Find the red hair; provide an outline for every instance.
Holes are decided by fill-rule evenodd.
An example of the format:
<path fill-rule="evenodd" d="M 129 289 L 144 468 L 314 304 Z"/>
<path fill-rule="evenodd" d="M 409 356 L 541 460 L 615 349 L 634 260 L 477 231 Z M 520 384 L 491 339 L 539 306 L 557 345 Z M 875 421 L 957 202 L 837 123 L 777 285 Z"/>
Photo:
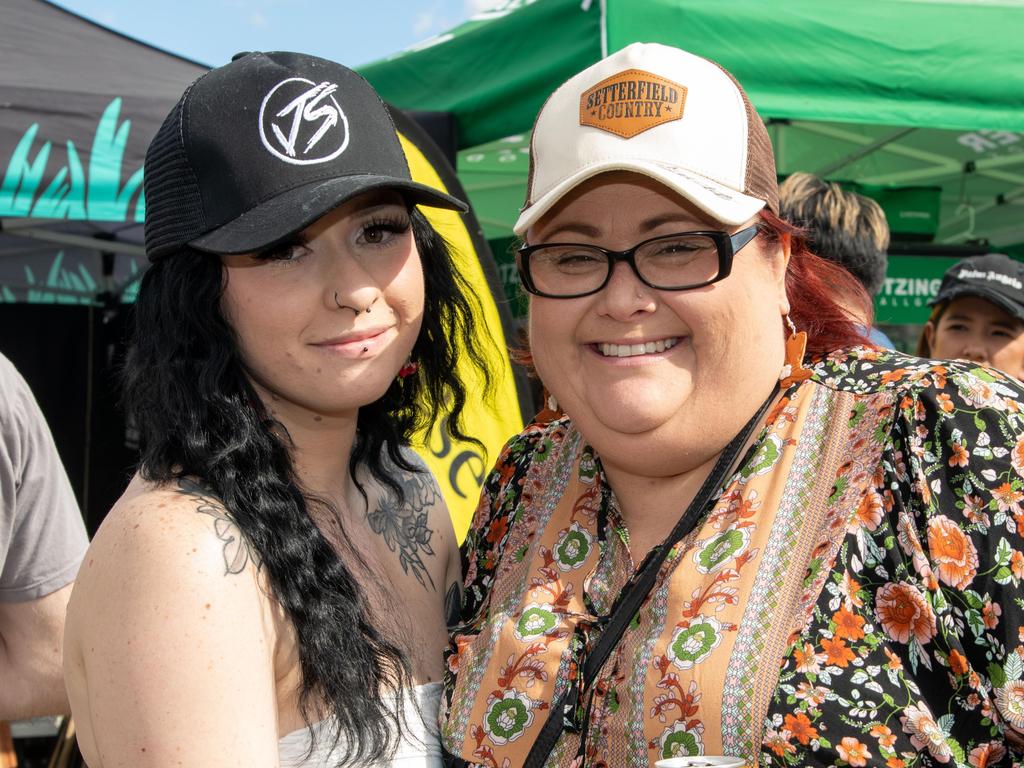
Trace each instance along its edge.
<path fill-rule="evenodd" d="M 760 222 L 759 233 L 768 244 L 778 244 L 788 237 L 790 244 L 790 257 L 786 277 L 786 290 L 790 305 L 790 318 L 798 329 L 806 332 L 808 337 L 807 354 L 811 357 L 821 357 L 837 349 L 871 343 L 866 336 L 867 328 L 851 316 L 850 311 L 843 306 L 850 307 L 870 322 L 873 316 L 873 305 L 870 297 L 861 283 L 839 264 L 815 255 L 810 249 L 803 230 L 782 219 L 766 208 L 759 213 Z"/>

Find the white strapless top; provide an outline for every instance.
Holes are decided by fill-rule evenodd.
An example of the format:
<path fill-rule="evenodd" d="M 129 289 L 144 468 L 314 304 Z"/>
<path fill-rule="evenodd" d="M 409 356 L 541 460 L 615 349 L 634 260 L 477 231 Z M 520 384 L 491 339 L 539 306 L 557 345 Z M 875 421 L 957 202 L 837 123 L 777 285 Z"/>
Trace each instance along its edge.
<path fill-rule="evenodd" d="M 408 696 L 404 704 L 405 718 L 401 742 L 391 760 L 364 764 L 368 768 L 443 768 L 436 725 L 441 691 L 441 682 L 435 682 L 413 687 L 410 692 L 419 706 L 419 714 Z M 279 758 L 281 768 L 334 768 L 340 760 L 340 750 L 332 749 L 332 733 L 333 719 L 327 719 L 288 734 L 279 741 Z M 314 734 L 316 738 L 316 749 L 307 757 Z"/>

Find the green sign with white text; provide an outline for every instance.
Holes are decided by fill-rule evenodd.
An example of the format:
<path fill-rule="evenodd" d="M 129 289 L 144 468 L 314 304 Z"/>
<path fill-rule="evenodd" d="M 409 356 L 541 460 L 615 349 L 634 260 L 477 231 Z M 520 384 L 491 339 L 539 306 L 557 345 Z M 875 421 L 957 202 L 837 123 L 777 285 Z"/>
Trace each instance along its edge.
<path fill-rule="evenodd" d="M 887 274 L 883 288 L 875 297 L 875 323 L 896 325 L 913 324 L 925 324 L 931 311 L 927 302 L 937 294 L 943 274 L 960 259 L 951 257 L 889 255 Z"/>

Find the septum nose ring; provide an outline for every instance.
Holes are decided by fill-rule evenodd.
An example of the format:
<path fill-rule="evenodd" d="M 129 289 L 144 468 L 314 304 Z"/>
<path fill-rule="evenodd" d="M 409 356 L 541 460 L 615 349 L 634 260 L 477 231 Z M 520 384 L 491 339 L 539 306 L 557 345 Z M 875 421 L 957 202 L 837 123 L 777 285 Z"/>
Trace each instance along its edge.
<path fill-rule="evenodd" d="M 334 293 L 334 299 L 336 306 L 340 309 L 346 308 L 352 310 L 356 315 L 361 314 L 364 310 L 366 314 L 367 313 L 371 313 L 372 303 L 363 310 L 360 310 L 353 306 L 341 304 L 338 299 L 338 294 L 336 290 Z"/>

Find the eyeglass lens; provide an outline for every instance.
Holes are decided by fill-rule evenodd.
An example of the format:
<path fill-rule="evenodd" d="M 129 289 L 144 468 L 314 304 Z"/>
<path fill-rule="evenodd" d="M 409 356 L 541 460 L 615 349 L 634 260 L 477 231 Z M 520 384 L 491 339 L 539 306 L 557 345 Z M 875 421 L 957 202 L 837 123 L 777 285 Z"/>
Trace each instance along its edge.
<path fill-rule="evenodd" d="M 683 234 L 650 241 L 639 246 L 634 253 L 634 261 L 637 272 L 644 281 L 657 288 L 674 289 L 703 285 L 713 281 L 719 273 L 719 256 L 715 240 L 705 235 Z M 594 291 L 604 283 L 609 273 L 611 260 L 609 256 L 597 248 L 585 245 L 553 245 L 536 248 L 531 254 L 529 264 L 530 275 L 537 289 L 545 294 L 571 296 Z"/>

